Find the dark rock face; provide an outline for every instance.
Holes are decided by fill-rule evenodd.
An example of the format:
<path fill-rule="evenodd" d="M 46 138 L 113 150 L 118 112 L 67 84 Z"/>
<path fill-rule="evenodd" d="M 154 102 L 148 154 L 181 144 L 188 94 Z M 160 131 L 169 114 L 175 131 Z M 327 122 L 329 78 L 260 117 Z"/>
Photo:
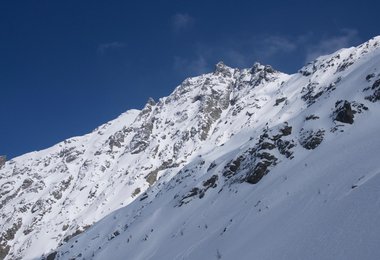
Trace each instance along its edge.
<path fill-rule="evenodd" d="M 23 188 L 21 189 L 26 189 L 30 187 L 33 183 L 34 182 L 33 179 L 29 178 L 26 178 L 23 182 L 21 187 Z"/>
<path fill-rule="evenodd" d="M 204 186 L 202 188 L 196 187 L 192 188 L 186 195 L 184 195 L 180 201 L 178 206 L 180 207 L 185 204 L 189 203 L 191 199 L 196 197 L 197 196 L 201 199 L 204 197 L 208 189 L 217 187 L 218 175 L 212 175 L 210 178 L 203 182 L 202 186 Z"/>
<path fill-rule="evenodd" d="M 241 163 L 244 159 L 244 157 L 242 156 L 240 156 L 234 160 L 230 162 L 224 167 L 223 176 L 228 178 L 234 175 L 235 175 L 241 164 Z"/>
<path fill-rule="evenodd" d="M 9 244 L 8 246 L 8 241 L 10 241 L 14 239 L 16 233 L 20 228 L 22 224 L 22 219 L 20 218 L 18 218 L 16 222 L 9 228 L 8 229 L 3 231 L 0 236 L 0 259 L 3 259 L 8 255 L 10 248 Z"/>
<path fill-rule="evenodd" d="M 365 97 L 365 99 L 366 99 L 372 102 L 380 101 L 380 79 L 377 79 L 373 84 L 371 88 L 372 91 L 373 89 L 373 94 Z"/>
<path fill-rule="evenodd" d="M 217 175 L 213 175 L 212 177 L 211 175 L 211 178 L 207 180 L 203 183 L 203 186 L 207 188 L 207 189 L 211 187 L 211 188 L 215 188 L 217 185 L 216 183 L 218 179 L 218 176 Z"/>
<path fill-rule="evenodd" d="M 311 75 L 315 73 L 317 71 L 316 62 L 315 60 L 313 63 L 310 63 L 308 64 L 304 67 L 298 71 L 301 74 L 306 77 Z"/>
<path fill-rule="evenodd" d="M 6 156 L 0 156 L 0 168 L 5 164 L 6 160 Z"/>
<path fill-rule="evenodd" d="M 247 182 L 251 184 L 256 184 L 270 171 L 269 167 L 272 166 L 276 165 L 276 163 L 278 159 L 274 156 L 268 153 L 257 154 L 261 160 L 258 162 L 251 173 L 249 173 L 245 180 Z"/>
<path fill-rule="evenodd" d="M 368 74 L 366 77 L 366 80 L 369 81 L 371 81 L 372 78 L 376 76 L 375 75 L 374 73 L 370 73 L 372 74 Z"/>
<path fill-rule="evenodd" d="M 7 256 L 10 249 L 10 246 L 5 243 L 6 244 L 0 244 L 0 259 L 4 259 Z"/>
<path fill-rule="evenodd" d="M 270 81 L 273 77 L 277 71 L 272 68 L 271 66 L 267 65 L 262 65 L 259 63 L 255 63 L 251 69 L 250 73 L 255 76 L 251 79 L 251 83 L 253 87 L 257 86 L 266 81 Z"/>
<path fill-rule="evenodd" d="M 57 254 L 57 252 L 53 252 L 49 254 L 46 258 L 46 260 L 54 260 Z"/>
<path fill-rule="evenodd" d="M 343 101 L 341 100 L 336 102 L 335 107 L 334 115 L 334 120 L 337 121 L 344 123 L 352 124 L 354 121 L 354 113 L 351 107 L 351 103 L 345 100 Z"/>
<path fill-rule="evenodd" d="M 189 198 L 194 197 L 201 193 L 201 189 L 197 188 L 199 187 L 195 187 L 191 189 L 180 201 L 178 206 L 180 207 L 185 204 L 189 203 Z"/>
<path fill-rule="evenodd" d="M 170 160 L 168 161 L 164 161 L 161 166 L 160 166 L 152 171 L 146 176 L 145 177 L 146 181 L 148 182 L 150 186 L 154 184 L 156 182 L 158 173 L 159 171 L 164 170 L 170 168 L 178 167 L 178 164 L 172 162 L 174 161 Z"/>
<path fill-rule="evenodd" d="M 317 131 L 311 131 L 313 130 L 301 132 L 300 139 L 300 143 L 305 149 L 312 150 L 316 148 L 320 145 L 323 140 L 325 131 L 320 129 Z"/>
<path fill-rule="evenodd" d="M 345 59 L 343 63 L 339 64 L 338 68 L 337 68 L 336 72 L 340 72 L 344 71 L 354 63 L 352 60 Z"/>
<path fill-rule="evenodd" d="M 264 162 L 259 162 L 254 169 L 252 173 L 247 176 L 246 181 L 247 182 L 251 184 L 256 184 L 269 172 L 268 165 L 269 167 L 271 163 L 266 161 L 262 161 Z"/>
<path fill-rule="evenodd" d="M 293 151 L 292 153 L 291 149 L 296 146 L 295 145 L 294 141 L 292 139 L 291 141 L 279 139 L 279 140 L 276 141 L 277 149 L 278 147 L 279 152 L 287 158 L 293 159 Z"/>
<path fill-rule="evenodd" d="M 280 159 L 276 157 L 278 152 L 286 158 L 291 160 L 293 157 L 293 153 L 292 148 L 296 146 L 295 142 L 291 138 L 292 128 L 286 121 L 284 124 L 275 130 L 264 129 L 257 143 L 253 147 L 248 149 L 235 159 L 226 164 L 222 173 L 224 177 L 228 179 L 232 178 L 232 182 L 246 182 L 252 184 L 258 183 L 263 177 L 269 173 L 272 168 L 276 166 Z"/>
<path fill-rule="evenodd" d="M 274 106 L 278 106 L 278 105 L 283 102 L 288 98 L 285 97 L 281 97 L 283 98 L 276 99 Z"/>
<path fill-rule="evenodd" d="M 305 120 L 306 121 L 312 120 L 316 120 L 319 119 L 319 116 L 314 115 L 310 115 L 306 117 Z"/>
<path fill-rule="evenodd" d="M 323 91 L 317 91 L 317 86 L 318 88 L 319 83 L 315 82 L 310 82 L 307 86 L 302 88 L 301 92 L 302 96 L 301 97 L 306 103 L 309 106 L 315 103 L 318 98 L 323 94 Z"/>

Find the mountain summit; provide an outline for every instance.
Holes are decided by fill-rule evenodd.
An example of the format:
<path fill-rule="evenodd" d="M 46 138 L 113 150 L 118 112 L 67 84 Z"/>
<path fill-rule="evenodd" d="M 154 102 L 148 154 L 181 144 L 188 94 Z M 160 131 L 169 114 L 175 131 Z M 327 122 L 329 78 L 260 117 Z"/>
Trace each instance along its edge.
<path fill-rule="evenodd" d="M 376 259 L 380 257 L 380 233 L 377 228 L 380 224 L 380 167 L 377 161 L 380 144 L 379 132 L 380 96 L 380 37 L 376 37 L 359 46 L 340 50 L 332 54 L 320 57 L 291 76 L 277 71 L 270 66 L 255 63 L 252 68 L 241 69 L 231 68 L 221 62 L 217 64 L 214 72 L 187 79 L 168 96 L 155 101 L 150 99 L 142 110 L 130 110 L 86 135 L 68 139 L 45 150 L 29 153 L 5 162 L 0 169 L 0 259 L 274 259 Z"/>

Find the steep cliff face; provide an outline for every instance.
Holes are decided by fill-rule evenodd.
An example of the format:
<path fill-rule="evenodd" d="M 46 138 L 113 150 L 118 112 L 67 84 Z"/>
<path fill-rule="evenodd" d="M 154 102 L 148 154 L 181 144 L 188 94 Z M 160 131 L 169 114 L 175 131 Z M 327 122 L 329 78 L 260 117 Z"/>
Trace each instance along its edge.
<path fill-rule="evenodd" d="M 296 74 L 288 75 L 257 63 L 249 69 L 233 69 L 220 62 L 214 72 L 185 80 L 172 94 L 157 101 L 150 99 L 141 111 L 131 110 L 82 137 L 74 137 L 43 151 L 29 153 L 9 161 L 0 170 L 0 259 L 105 259 L 111 256 L 118 259 L 219 259 L 284 258 L 323 258 L 327 256 L 343 257 L 352 254 L 362 258 L 380 257 L 380 253 L 374 241 L 379 241 L 380 235 L 369 227 L 379 224 L 380 212 L 369 205 L 378 205 L 379 191 L 374 188 L 379 184 L 380 167 L 375 163 L 379 145 L 378 131 L 380 72 L 380 38 L 377 37 L 355 48 L 340 50 L 333 54 L 321 57 L 304 67 Z M 328 251 L 316 250 L 326 245 L 327 241 L 331 241 Z M 347 210 L 352 214 L 339 223 Z M 357 225 L 359 229 L 351 230 L 349 225 Z M 351 236 L 359 238 L 356 246 Z"/>

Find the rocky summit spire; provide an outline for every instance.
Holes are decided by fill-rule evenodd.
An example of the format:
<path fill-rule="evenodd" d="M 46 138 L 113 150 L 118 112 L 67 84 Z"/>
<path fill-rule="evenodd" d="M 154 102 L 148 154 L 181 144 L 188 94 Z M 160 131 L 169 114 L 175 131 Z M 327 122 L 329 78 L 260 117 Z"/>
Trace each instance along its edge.
<path fill-rule="evenodd" d="M 233 69 L 232 68 L 227 66 L 228 65 L 225 65 L 223 61 L 219 61 L 215 66 L 215 70 L 214 74 L 218 75 L 218 74 L 231 77 L 233 73 Z"/>

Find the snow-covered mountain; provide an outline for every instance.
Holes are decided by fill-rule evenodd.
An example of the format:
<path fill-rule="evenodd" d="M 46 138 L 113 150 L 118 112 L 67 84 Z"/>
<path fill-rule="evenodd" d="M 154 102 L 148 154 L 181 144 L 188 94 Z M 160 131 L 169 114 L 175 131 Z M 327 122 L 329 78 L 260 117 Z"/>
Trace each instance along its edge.
<path fill-rule="evenodd" d="M 359 46 L 340 50 L 330 55 L 320 57 L 294 74 L 288 75 L 257 63 L 250 69 L 233 69 L 219 62 L 214 72 L 185 80 L 172 94 L 157 101 L 150 99 L 142 110 L 131 110 L 84 136 L 71 138 L 43 151 L 32 152 L 0 164 L 0 259 L 155 259 L 380 259 L 380 166 L 378 159 L 380 148 L 380 37 L 376 37 Z"/>

